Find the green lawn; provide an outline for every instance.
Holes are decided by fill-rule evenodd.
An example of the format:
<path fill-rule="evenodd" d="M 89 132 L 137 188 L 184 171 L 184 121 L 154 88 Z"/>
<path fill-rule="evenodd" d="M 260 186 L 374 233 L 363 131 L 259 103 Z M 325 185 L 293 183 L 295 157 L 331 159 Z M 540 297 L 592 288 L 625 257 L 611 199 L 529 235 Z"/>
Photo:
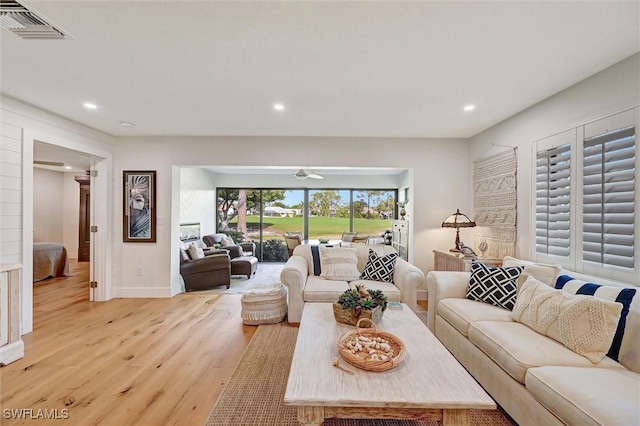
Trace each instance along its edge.
<path fill-rule="evenodd" d="M 345 218 L 317 217 L 311 217 L 309 220 L 309 226 L 310 238 L 326 237 L 329 238 L 340 238 L 343 232 L 349 230 L 349 219 Z M 295 231 L 302 231 L 303 227 L 303 217 L 269 217 L 264 219 L 263 225 L 265 233 L 269 233 L 272 237 L 281 236 L 286 232 Z M 381 235 L 384 230 L 391 229 L 392 220 L 374 219 L 354 219 L 354 231 L 364 234 L 375 236 Z M 247 215 L 247 225 L 250 231 L 258 230 L 259 226 L 259 216 Z M 236 223 L 235 218 L 231 223 Z M 265 238 L 270 238 L 266 234 Z"/>

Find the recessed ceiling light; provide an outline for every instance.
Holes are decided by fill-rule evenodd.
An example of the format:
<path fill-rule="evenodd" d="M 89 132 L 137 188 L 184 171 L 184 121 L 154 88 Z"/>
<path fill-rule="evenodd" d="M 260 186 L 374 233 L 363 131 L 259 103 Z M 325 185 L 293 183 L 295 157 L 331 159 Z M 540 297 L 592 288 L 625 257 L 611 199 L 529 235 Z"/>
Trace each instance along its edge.
<path fill-rule="evenodd" d="M 71 170 L 73 168 L 70 166 L 65 166 L 64 168 L 68 170 Z"/>
<path fill-rule="evenodd" d="M 474 105 L 468 105 L 464 107 L 464 111 L 471 111 L 475 109 L 477 107 Z"/>
<path fill-rule="evenodd" d="M 125 121 L 121 121 L 120 124 L 121 126 L 126 127 L 133 127 L 134 125 L 133 123 Z"/>
<path fill-rule="evenodd" d="M 97 109 L 97 105 L 93 103 L 89 102 L 86 102 L 82 104 L 85 108 L 93 110 Z"/>
<path fill-rule="evenodd" d="M 273 106 L 274 109 L 278 111 L 283 111 L 285 107 L 284 106 L 282 103 L 275 103 Z"/>

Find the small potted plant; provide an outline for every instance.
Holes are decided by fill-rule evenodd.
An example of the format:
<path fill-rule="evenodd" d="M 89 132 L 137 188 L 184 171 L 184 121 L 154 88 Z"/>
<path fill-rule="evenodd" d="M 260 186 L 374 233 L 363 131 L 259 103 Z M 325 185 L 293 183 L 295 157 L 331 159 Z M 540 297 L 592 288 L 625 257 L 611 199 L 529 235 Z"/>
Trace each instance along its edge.
<path fill-rule="evenodd" d="M 337 322 L 355 325 L 360 318 L 371 318 L 374 322 L 378 323 L 387 307 L 387 297 L 379 290 L 366 289 L 361 285 L 356 285 L 356 288 L 345 291 L 333 305 L 334 316 Z"/>

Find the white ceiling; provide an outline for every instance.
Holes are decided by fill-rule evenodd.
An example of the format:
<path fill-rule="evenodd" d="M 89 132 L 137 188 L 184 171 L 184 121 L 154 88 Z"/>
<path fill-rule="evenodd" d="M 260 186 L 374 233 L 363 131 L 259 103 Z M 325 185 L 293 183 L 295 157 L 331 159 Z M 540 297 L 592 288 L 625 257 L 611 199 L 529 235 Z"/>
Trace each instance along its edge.
<path fill-rule="evenodd" d="M 122 1 L 93 0 L 89 1 L 27 0 L 23 2 L 74 38 L 62 41 L 25 41 L 2 29 L 2 93 L 113 135 L 238 135 L 403 137 L 469 137 L 640 50 L 639 1 L 484 1 L 360 2 Z M 98 104 L 97 111 L 87 111 L 81 104 L 87 100 Z M 271 108 L 276 100 L 287 106 L 280 114 Z M 461 110 L 469 102 L 478 106 L 472 113 Z M 119 126 L 121 120 L 136 123 L 132 129 Z"/>

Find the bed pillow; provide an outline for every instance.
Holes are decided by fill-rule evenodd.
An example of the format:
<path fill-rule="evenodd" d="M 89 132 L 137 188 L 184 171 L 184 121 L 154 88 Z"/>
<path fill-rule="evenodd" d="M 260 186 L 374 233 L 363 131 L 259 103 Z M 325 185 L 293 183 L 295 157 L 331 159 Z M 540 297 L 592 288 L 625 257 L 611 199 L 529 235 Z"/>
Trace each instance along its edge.
<path fill-rule="evenodd" d="M 321 271 L 320 276 L 326 279 L 332 280 L 351 281 L 358 279 L 360 274 L 357 268 L 357 258 L 355 249 L 336 247 L 325 247 L 321 246 L 319 249 L 320 255 Z"/>
<path fill-rule="evenodd" d="M 518 295 L 516 304 L 511 317 L 516 321 L 524 324 L 536 331 L 561 343 L 566 347 L 590 360 L 594 364 L 599 363 L 605 357 L 614 337 L 623 304 L 594 297 L 582 295 L 574 295 L 562 290 L 554 289 L 534 278 L 529 276 L 523 284 Z"/>
<path fill-rule="evenodd" d="M 563 290 L 572 294 L 577 294 L 591 296 L 610 301 L 617 302 L 622 304 L 622 309 L 617 326 L 615 335 L 606 356 L 618 361 L 619 354 L 624 334 L 626 323 L 626 319 L 633 299 L 637 289 L 602 285 L 575 279 L 567 275 L 562 275 L 556 281 L 555 288 Z"/>
<path fill-rule="evenodd" d="M 473 262 L 471 269 L 471 276 L 468 290 L 466 296 L 469 299 L 486 303 L 509 310 L 513 310 L 515 303 L 517 291 L 517 281 L 523 270 L 523 266 L 511 267 L 493 267 L 477 262 Z"/>
<path fill-rule="evenodd" d="M 369 248 L 368 259 L 360 278 L 366 280 L 393 283 L 393 275 L 396 262 L 398 258 L 398 253 L 391 253 L 386 255 L 380 256 L 373 250 Z"/>

